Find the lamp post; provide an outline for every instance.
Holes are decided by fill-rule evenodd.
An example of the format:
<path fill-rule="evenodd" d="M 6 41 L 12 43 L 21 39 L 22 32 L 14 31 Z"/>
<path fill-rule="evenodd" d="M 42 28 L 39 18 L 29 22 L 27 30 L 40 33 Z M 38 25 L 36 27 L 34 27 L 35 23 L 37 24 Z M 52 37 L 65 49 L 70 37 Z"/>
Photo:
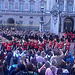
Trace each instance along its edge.
<path fill-rule="evenodd" d="M 44 31 L 43 30 L 44 19 L 43 18 L 44 6 L 41 6 L 41 11 L 42 15 L 40 19 L 40 24 L 41 24 L 40 28 L 40 32 Z"/>
<path fill-rule="evenodd" d="M 60 18 L 59 27 L 59 32 L 61 32 L 61 10 L 59 13 L 59 20 Z"/>

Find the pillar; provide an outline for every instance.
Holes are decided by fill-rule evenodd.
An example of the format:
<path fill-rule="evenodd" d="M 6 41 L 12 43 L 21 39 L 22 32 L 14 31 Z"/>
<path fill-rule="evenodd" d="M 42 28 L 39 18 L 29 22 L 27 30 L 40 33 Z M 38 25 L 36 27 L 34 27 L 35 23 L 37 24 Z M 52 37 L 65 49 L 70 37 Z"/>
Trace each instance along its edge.
<path fill-rule="evenodd" d="M 64 11 L 67 11 L 67 0 L 64 0 Z"/>
<path fill-rule="evenodd" d="M 75 10 L 75 0 L 74 0 L 73 9 L 74 12 Z"/>

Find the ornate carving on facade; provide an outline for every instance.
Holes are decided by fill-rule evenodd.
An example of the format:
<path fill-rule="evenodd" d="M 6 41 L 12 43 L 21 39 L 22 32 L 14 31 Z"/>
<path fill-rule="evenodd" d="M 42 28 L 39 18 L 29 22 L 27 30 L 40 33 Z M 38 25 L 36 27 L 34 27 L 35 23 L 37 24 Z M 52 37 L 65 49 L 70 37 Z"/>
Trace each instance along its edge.
<path fill-rule="evenodd" d="M 55 6 L 54 4 L 52 8 L 52 13 L 51 13 L 53 18 L 54 24 L 55 25 L 56 25 L 58 17 L 59 11 L 59 6 L 56 2 Z"/>

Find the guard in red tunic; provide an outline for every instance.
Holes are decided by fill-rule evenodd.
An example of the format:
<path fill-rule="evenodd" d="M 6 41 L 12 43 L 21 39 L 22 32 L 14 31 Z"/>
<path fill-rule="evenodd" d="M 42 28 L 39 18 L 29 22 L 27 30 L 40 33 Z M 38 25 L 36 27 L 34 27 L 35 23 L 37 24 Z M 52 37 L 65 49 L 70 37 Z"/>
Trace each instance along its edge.
<path fill-rule="evenodd" d="M 5 51 L 7 48 L 7 42 L 4 42 L 3 40 L 1 49 L 5 52 Z"/>
<path fill-rule="evenodd" d="M 52 40 L 49 40 L 49 48 L 52 49 L 53 45 Z"/>
<path fill-rule="evenodd" d="M 58 48 L 63 49 L 64 47 L 64 42 L 63 38 L 61 38 L 60 47 Z"/>
<path fill-rule="evenodd" d="M 44 33 L 43 38 L 43 44 L 44 50 L 46 50 L 47 38 L 47 37 Z"/>
<path fill-rule="evenodd" d="M 65 32 L 65 39 L 67 39 L 67 32 Z"/>
<path fill-rule="evenodd" d="M 22 44 L 20 40 L 18 40 L 17 43 L 17 47 L 22 47 Z"/>
<path fill-rule="evenodd" d="M 16 38 L 14 38 L 13 42 L 13 46 L 12 51 L 13 49 L 16 50 Z"/>
<path fill-rule="evenodd" d="M 31 49 L 34 49 L 34 39 L 32 39 L 31 42 Z"/>
<path fill-rule="evenodd" d="M 38 37 L 39 36 L 35 35 L 34 44 L 34 48 L 37 52 L 38 50 Z"/>
<path fill-rule="evenodd" d="M 66 42 L 65 46 L 66 50 L 69 50 L 70 49 L 70 45 L 71 45 L 69 41 L 69 39 L 67 39 Z"/>
<path fill-rule="evenodd" d="M 34 36 L 32 34 L 31 39 L 31 49 L 35 50 L 34 49 Z"/>
<path fill-rule="evenodd" d="M 74 43 L 75 38 L 74 33 L 71 32 L 72 43 L 73 41 Z"/>
<path fill-rule="evenodd" d="M 28 44 L 26 40 L 23 45 L 23 50 L 27 50 L 27 46 Z"/>
<path fill-rule="evenodd" d="M 58 39 L 55 45 L 55 49 L 59 50 L 60 46 L 59 41 Z"/>
<path fill-rule="evenodd" d="M 28 50 L 32 49 L 31 48 L 31 39 L 29 39 L 28 42 Z"/>
<path fill-rule="evenodd" d="M 53 43 L 53 49 L 54 49 L 57 42 L 57 40 L 58 39 L 54 38 Z"/>
<path fill-rule="evenodd" d="M 42 51 L 43 49 L 43 40 L 40 36 L 39 38 L 39 51 Z"/>
<path fill-rule="evenodd" d="M 7 51 L 11 50 L 12 48 L 12 42 L 9 42 L 7 45 Z"/>

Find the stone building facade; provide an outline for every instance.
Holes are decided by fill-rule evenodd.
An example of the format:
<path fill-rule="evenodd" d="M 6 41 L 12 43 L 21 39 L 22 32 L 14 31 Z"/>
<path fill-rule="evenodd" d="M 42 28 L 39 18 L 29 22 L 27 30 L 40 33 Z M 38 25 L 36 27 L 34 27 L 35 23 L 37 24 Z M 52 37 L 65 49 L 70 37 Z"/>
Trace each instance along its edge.
<path fill-rule="evenodd" d="M 65 30 L 69 31 L 67 30 L 74 31 L 75 31 L 75 0 L 48 0 L 48 2 L 46 3 L 48 3 L 47 7 L 47 11 L 52 11 L 52 9 L 53 5 L 57 3 L 59 6 L 59 25 L 58 23 L 59 27 L 59 31 L 62 32 L 66 31 Z"/>
<path fill-rule="evenodd" d="M 43 30 L 48 29 L 46 30 L 50 30 L 52 26 L 53 23 L 51 21 L 52 18 L 51 17 L 53 5 L 57 3 L 58 6 L 59 4 L 59 23 L 56 25 L 59 25 L 59 29 L 57 29 L 61 32 L 64 32 L 66 30 L 74 31 L 75 29 L 75 0 L 0 0 L 0 25 L 3 24 L 3 25 L 8 24 L 20 25 L 27 26 L 31 26 L 36 27 L 37 25 L 40 29 L 40 24 L 41 26 L 40 22 L 43 16 L 44 21 L 43 19 L 44 23 L 43 26 Z M 42 7 L 43 9 L 43 14 L 42 11 Z"/>
<path fill-rule="evenodd" d="M 47 0 L 0 0 L 0 24 L 4 24 L 2 25 L 9 24 L 21 25 L 26 26 L 32 26 L 36 27 L 36 26 L 40 27 L 40 23 L 41 17 L 43 14 L 44 24 L 42 25 L 47 25 L 48 22 L 47 30 L 48 29 L 50 29 L 50 23 L 49 25 L 50 19 L 50 13 L 46 13 L 47 7 Z M 43 6 L 43 12 L 42 14 L 41 9 Z"/>

